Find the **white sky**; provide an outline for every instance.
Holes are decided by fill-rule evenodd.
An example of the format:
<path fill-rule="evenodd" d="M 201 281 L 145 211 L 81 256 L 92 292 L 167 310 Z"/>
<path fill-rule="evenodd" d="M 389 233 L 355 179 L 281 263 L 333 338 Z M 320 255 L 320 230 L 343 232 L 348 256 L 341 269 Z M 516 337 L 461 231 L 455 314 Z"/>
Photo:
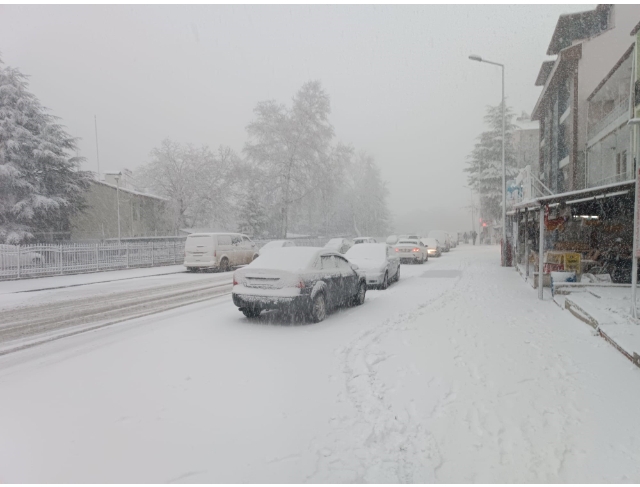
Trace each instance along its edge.
<path fill-rule="evenodd" d="M 80 155 L 87 157 L 86 168 L 97 171 L 93 115 L 98 116 L 101 171 L 132 169 L 148 161 L 149 152 L 165 137 L 196 144 L 228 145 L 240 153 L 246 139 L 245 130 L 257 102 L 271 98 L 287 103 L 305 81 L 319 78 L 332 99 L 332 119 L 338 139 L 373 154 L 389 184 L 391 209 L 399 218 L 420 210 L 427 221 L 416 223 L 417 228 L 469 229 L 469 193 L 463 168 L 477 136 L 483 129 L 484 106 L 500 102 L 500 68 L 467 60 L 471 52 L 506 65 L 506 97 L 515 110 L 531 112 L 541 88 L 533 86 L 559 14 L 588 9 L 589 5 L 493 6 L 0 6 L 0 49 L 3 62 L 30 75 L 30 88 L 80 140 Z"/>

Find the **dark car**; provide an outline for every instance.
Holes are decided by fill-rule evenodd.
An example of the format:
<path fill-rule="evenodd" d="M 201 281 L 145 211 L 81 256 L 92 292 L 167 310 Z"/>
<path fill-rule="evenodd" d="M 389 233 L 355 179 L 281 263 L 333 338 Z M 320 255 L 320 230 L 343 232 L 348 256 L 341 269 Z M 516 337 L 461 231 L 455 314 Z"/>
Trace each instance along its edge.
<path fill-rule="evenodd" d="M 285 248 L 275 248 L 234 273 L 232 296 L 234 304 L 249 318 L 256 317 L 264 310 L 276 309 L 294 313 L 302 313 L 314 322 L 320 322 L 325 318 L 327 310 L 345 305 L 360 305 L 365 301 L 366 287 L 365 275 L 359 272 L 357 266 L 351 263 L 337 252 L 322 248 L 304 247 L 289 247 Z"/>

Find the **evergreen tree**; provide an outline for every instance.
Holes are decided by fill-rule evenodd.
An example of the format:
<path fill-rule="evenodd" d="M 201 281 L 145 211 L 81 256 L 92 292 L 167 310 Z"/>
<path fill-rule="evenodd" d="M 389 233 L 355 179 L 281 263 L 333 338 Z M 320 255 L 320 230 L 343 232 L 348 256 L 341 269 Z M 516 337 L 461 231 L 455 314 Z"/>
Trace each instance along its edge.
<path fill-rule="evenodd" d="M 467 161 L 468 167 L 464 169 L 468 174 L 468 183 L 476 191 L 480 198 L 483 211 L 482 219 L 500 219 L 502 210 L 502 104 L 495 106 L 488 106 L 484 120 L 490 129 L 480 135 L 476 144 Z M 506 177 L 507 181 L 515 177 L 518 173 L 513 142 L 513 132 L 515 128 L 512 122 L 513 114 L 512 109 L 506 106 L 505 115 L 505 155 Z"/>
<path fill-rule="evenodd" d="M 92 174 L 78 169 L 83 158 L 69 156 L 77 150 L 76 139 L 70 136 L 62 125 L 40 103 L 36 96 L 28 91 L 27 77 L 18 70 L 4 65 L 0 59 L 0 242 L 16 244 L 32 239 L 35 232 L 60 231 L 70 231 L 69 219 L 73 213 L 81 210 L 83 206 L 83 193 L 88 187 Z"/>

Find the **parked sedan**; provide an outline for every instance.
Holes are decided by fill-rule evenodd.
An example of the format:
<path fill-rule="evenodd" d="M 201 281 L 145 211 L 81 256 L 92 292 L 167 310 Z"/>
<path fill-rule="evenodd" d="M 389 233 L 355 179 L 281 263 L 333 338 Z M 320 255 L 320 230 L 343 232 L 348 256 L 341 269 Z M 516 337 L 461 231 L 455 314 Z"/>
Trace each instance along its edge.
<path fill-rule="evenodd" d="M 393 248 L 383 243 L 365 243 L 360 245 L 354 245 L 345 255 L 351 263 L 356 264 L 361 272 L 365 274 L 368 287 L 376 287 L 382 289 L 387 289 L 389 283 L 398 281 L 400 277 L 400 258 Z"/>
<path fill-rule="evenodd" d="M 346 238 L 335 238 L 330 240 L 324 247 L 325 249 L 329 249 L 343 254 L 347 252 L 353 245 L 353 241 Z"/>
<path fill-rule="evenodd" d="M 410 262 L 422 264 L 429 259 L 428 258 L 427 249 L 421 241 L 416 239 L 400 239 L 394 247 L 394 251 L 399 255 L 401 262 Z"/>
<path fill-rule="evenodd" d="M 275 240 L 267 243 L 259 249 L 258 254 L 260 255 L 275 248 L 290 247 L 294 247 L 295 243 L 290 240 Z"/>
<path fill-rule="evenodd" d="M 290 247 L 288 248 L 276 248 L 259 257 L 255 261 L 234 273 L 232 295 L 233 302 L 245 316 L 251 318 L 256 317 L 264 310 L 277 309 L 295 313 L 304 313 L 312 322 L 321 322 L 329 309 L 347 305 L 360 305 L 365 302 L 366 282 L 364 274 L 360 273 L 357 266 L 351 263 L 337 252 L 321 248 L 307 247 Z"/>
<path fill-rule="evenodd" d="M 423 244 L 427 247 L 427 253 L 429 257 L 441 257 L 443 249 L 438 240 L 434 238 L 422 238 L 421 240 Z"/>

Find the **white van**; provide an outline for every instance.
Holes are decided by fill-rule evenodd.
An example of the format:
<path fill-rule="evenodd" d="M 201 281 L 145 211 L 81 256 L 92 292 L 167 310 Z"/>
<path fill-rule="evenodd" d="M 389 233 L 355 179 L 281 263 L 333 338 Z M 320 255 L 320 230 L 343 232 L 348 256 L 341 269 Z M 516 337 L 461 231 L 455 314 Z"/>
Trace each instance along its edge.
<path fill-rule="evenodd" d="M 212 269 L 224 271 L 229 271 L 233 267 L 247 264 L 258 257 L 258 247 L 246 235 L 235 233 L 195 233 L 188 236 L 185 243 L 185 255 L 184 264 L 189 272 L 201 269 Z"/>

